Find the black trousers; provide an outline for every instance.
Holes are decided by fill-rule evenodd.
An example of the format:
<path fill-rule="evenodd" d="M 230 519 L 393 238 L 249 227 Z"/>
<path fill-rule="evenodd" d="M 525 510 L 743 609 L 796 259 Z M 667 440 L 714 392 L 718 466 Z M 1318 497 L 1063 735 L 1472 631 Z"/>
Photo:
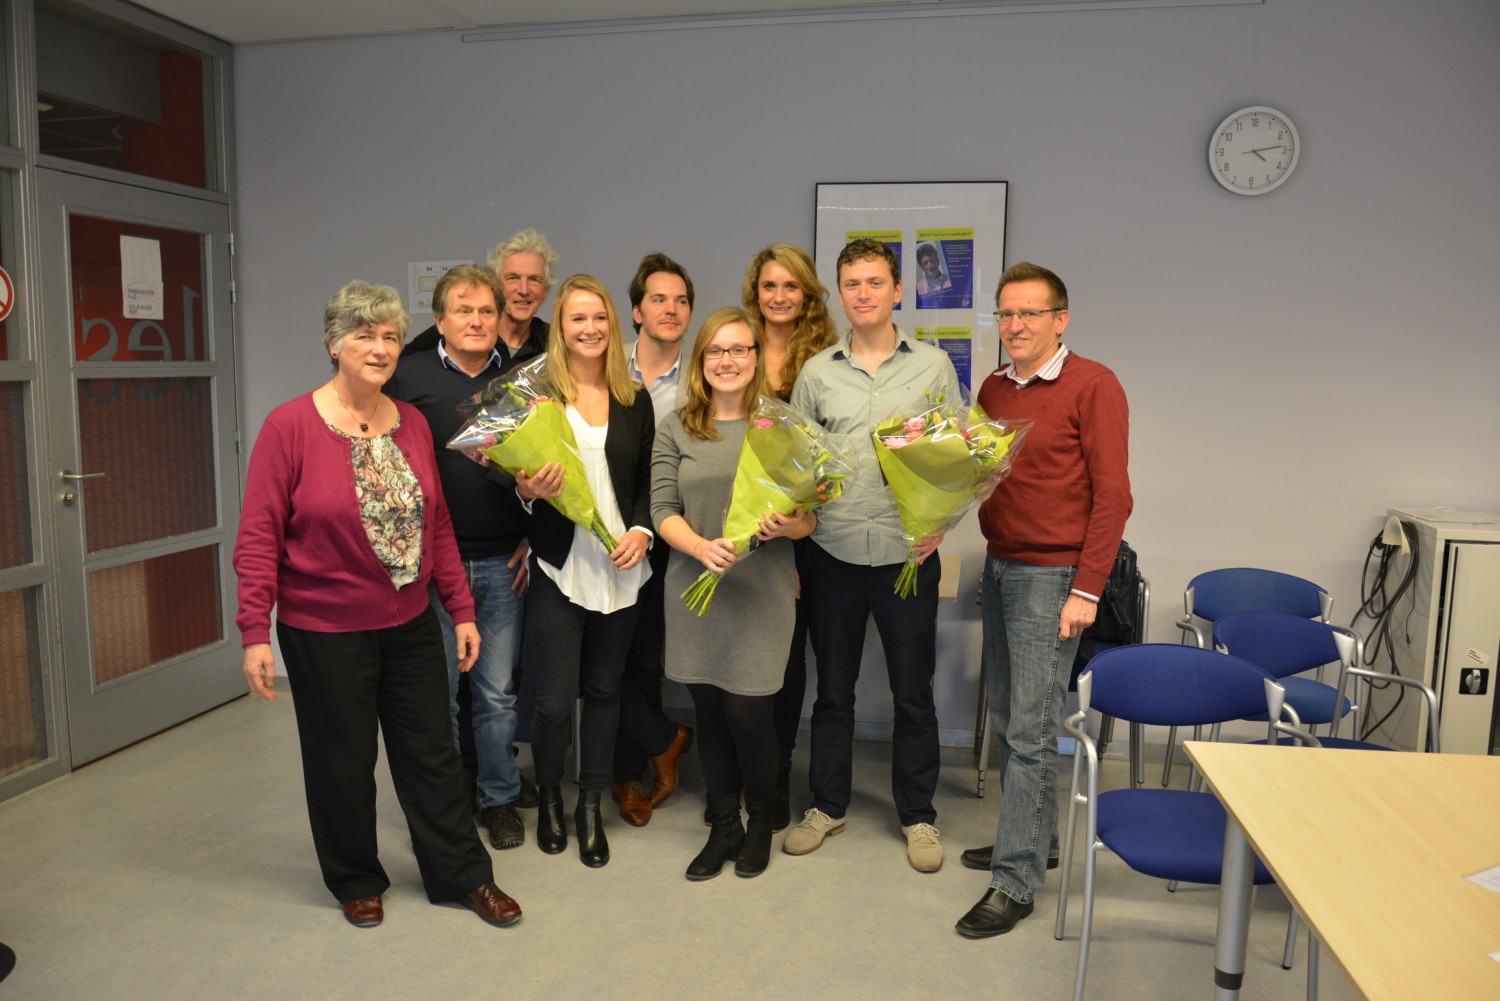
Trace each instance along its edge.
<path fill-rule="evenodd" d="M 775 694 L 774 721 L 779 751 L 779 766 L 784 771 L 789 770 L 796 741 L 807 685 L 807 653 L 809 630 L 806 603 L 800 595 L 796 602 L 794 629 L 784 675 L 783 687 Z M 795 540 L 796 568 L 801 586 L 805 589 L 807 585 L 806 550 L 813 544 L 807 539 Z"/>
<path fill-rule="evenodd" d="M 619 721 L 614 750 L 613 770 L 615 784 L 638 780 L 644 775 L 648 759 L 664 753 L 676 737 L 677 725 L 664 711 L 662 702 L 665 638 L 664 605 L 664 584 L 670 547 L 658 537 L 649 553 L 652 576 L 639 591 L 636 604 L 638 612 L 635 628 L 624 663 L 620 695 Z"/>
<path fill-rule="evenodd" d="M 386 629 L 338 633 L 313 632 L 278 623 L 277 632 L 293 697 L 313 841 L 326 886 L 341 903 L 383 893 L 391 885 L 378 857 L 376 830 L 377 731 L 382 736 L 395 790 L 405 816 L 427 897 L 434 902 L 453 900 L 494 879 L 490 856 L 477 835 L 449 719 L 446 660 L 438 621 L 430 606 L 410 622 Z"/>
<path fill-rule="evenodd" d="M 635 626 L 638 608 L 634 605 L 609 614 L 590 611 L 570 601 L 533 559 L 527 595 L 525 632 L 532 651 L 536 677 L 536 708 L 531 735 L 537 785 L 558 786 L 563 780 L 575 700 L 584 700 L 580 718 L 579 787 L 599 791 L 609 788 L 613 776 L 612 761 L 619 716 L 620 689 L 624 660 Z"/>
<path fill-rule="evenodd" d="M 931 823 L 937 818 L 932 802 L 941 765 L 934 695 L 936 620 L 940 566 L 936 552 L 918 568 L 918 593 L 902 600 L 893 593 L 902 564 L 867 566 L 841 562 L 815 543 L 809 546 L 804 591 L 817 670 L 817 695 L 812 716 L 810 782 L 815 806 L 832 818 L 845 817 L 851 797 L 855 694 L 868 620 L 873 615 L 883 648 L 893 702 L 892 795 L 902 824 Z"/>

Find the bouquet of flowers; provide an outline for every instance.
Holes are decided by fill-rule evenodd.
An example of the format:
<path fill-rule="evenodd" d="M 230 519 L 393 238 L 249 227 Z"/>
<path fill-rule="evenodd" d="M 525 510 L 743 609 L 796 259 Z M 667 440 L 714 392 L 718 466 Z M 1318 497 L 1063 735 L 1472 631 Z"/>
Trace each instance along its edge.
<path fill-rule="evenodd" d="M 547 501 L 572 522 L 590 530 L 611 553 L 619 546 L 599 513 L 564 406 L 544 375 L 545 355 L 498 378 L 464 407 L 470 418 L 446 445 L 487 467 L 495 468 L 512 477 L 523 468 L 532 476 L 549 461 L 563 465 L 563 494 Z"/>
<path fill-rule="evenodd" d="M 752 410 L 737 465 L 721 536 L 734 543 L 736 555 L 743 555 L 758 545 L 759 518 L 771 512 L 786 516 L 799 509 L 809 510 L 840 497 L 846 477 L 853 472 L 852 459 L 833 448 L 823 432 L 782 401 L 760 396 Z M 705 615 L 723 572 L 705 570 L 681 596 L 689 609 Z"/>
<path fill-rule="evenodd" d="M 1030 420 L 992 420 L 980 406 L 946 405 L 941 395 L 934 401 L 929 395 L 923 410 L 893 413 L 873 431 L 876 456 L 899 509 L 905 539 L 912 544 L 894 590 L 903 599 L 917 592 L 916 544 L 935 533 L 955 526 L 969 510 L 986 500 L 1009 470 L 1017 449 L 1034 422 Z"/>

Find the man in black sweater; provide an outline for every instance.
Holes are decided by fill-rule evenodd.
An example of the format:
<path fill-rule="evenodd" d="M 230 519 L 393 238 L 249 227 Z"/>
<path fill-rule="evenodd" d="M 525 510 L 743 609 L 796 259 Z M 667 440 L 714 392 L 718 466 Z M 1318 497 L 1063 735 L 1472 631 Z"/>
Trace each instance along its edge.
<path fill-rule="evenodd" d="M 462 730 L 466 725 L 472 732 L 481 826 L 487 827 L 492 846 L 500 850 L 524 844 L 524 826 L 516 811 L 522 780 L 511 748 L 517 732 L 515 677 L 522 631 L 526 567 L 526 516 L 514 491 L 465 455 L 444 447 L 465 421 L 457 406 L 477 394 L 509 367 L 498 346 L 500 288 L 493 270 L 466 265 L 451 269 L 439 281 L 432 300 L 440 340 L 433 350 L 405 354 L 385 391 L 421 410 L 432 431 L 440 476 L 475 606 L 482 647 L 468 678 L 473 714 L 467 722 L 458 713 L 459 676 L 451 621 L 435 601 L 449 657 L 450 704 L 456 744 L 463 748 Z"/>

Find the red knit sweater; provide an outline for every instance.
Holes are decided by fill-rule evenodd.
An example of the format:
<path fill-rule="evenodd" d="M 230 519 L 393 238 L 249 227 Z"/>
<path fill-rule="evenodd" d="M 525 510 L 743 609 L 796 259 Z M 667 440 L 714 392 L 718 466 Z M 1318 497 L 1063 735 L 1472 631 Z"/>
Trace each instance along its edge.
<path fill-rule="evenodd" d="M 980 509 L 980 524 L 991 557 L 1042 566 L 1078 566 L 1073 588 L 1101 596 L 1132 508 L 1128 471 L 1128 407 L 1124 391 L 1113 372 L 1097 362 L 1070 353 L 1055 381 L 1036 380 L 1021 388 L 1000 369 L 988 375 L 977 400 L 992 418 L 1029 418 L 1036 422 L 1021 446 L 1010 473 Z"/>
<path fill-rule="evenodd" d="M 419 411 L 399 400 L 400 425 L 391 434 L 421 485 L 424 496 L 420 578 L 398 590 L 368 541 L 355 492 L 349 441 L 324 424 L 309 393 L 276 407 L 268 416 L 252 452 L 234 562 L 239 581 L 237 622 L 245 645 L 269 642 L 272 606 L 281 622 L 315 632 L 353 632 L 393 627 L 412 620 L 429 606 L 428 581 L 435 581 L 442 603 L 456 623 L 474 622 L 474 609 L 435 464 L 432 437 Z"/>

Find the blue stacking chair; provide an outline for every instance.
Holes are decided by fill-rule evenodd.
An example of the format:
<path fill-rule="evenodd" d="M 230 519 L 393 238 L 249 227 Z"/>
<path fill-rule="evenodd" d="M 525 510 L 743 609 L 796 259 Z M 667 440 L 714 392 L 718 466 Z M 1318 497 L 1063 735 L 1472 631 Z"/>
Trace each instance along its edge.
<path fill-rule="evenodd" d="M 1268 711 L 1268 739 L 1279 733 L 1310 741 L 1310 737 L 1280 719 L 1284 691 L 1277 681 L 1249 661 L 1191 645 L 1142 644 L 1119 647 L 1095 657 L 1078 681 L 1080 708 L 1063 723 L 1075 740 L 1072 792 L 1069 801 L 1055 938 L 1063 938 L 1077 824 L 1081 807 L 1086 819 L 1083 919 L 1074 1000 L 1082 1000 L 1091 935 L 1098 850 L 1107 848 L 1136 871 L 1165 880 L 1212 884 L 1220 883 L 1227 814 L 1214 794 L 1184 790 L 1129 788 L 1098 792 L 1098 747 L 1083 725 L 1090 708 L 1124 721 L 1149 725 L 1205 726 L 1244 718 L 1259 711 Z M 1268 870 L 1257 860 L 1254 879 L 1256 885 L 1274 882 Z"/>
<path fill-rule="evenodd" d="M 1382 751 L 1393 749 L 1360 739 L 1362 713 L 1348 687 L 1359 682 L 1402 685 L 1421 695 L 1428 711 L 1428 750 L 1439 752 L 1439 725 L 1436 693 L 1422 681 L 1362 668 L 1363 646 L 1357 632 L 1290 614 L 1249 612 L 1229 615 L 1213 624 L 1217 649 L 1250 662 L 1281 680 L 1288 693 L 1284 710 L 1294 721 L 1300 714 L 1302 723 L 1331 722 L 1331 735 L 1317 737 L 1322 747 Z M 1337 687 L 1288 676 L 1331 663 L 1340 665 Z M 1292 968 L 1298 919 L 1295 910 L 1290 916 L 1282 967 Z M 1317 953 L 1310 940 L 1307 997 L 1312 1001 L 1317 997 Z M 1329 691 L 1304 691 L 1302 701 L 1317 718 L 1309 720 L 1292 696 L 1292 685 L 1298 682 Z M 1351 737 L 1337 737 L 1338 719 L 1347 713 L 1353 724 Z M 1332 720 L 1327 719 L 1336 705 L 1342 709 Z"/>
<path fill-rule="evenodd" d="M 1293 720 L 1316 735 L 1316 726 L 1329 723 L 1331 729 L 1353 706 L 1337 687 L 1303 675 L 1338 663 L 1340 686 L 1348 670 L 1355 666 L 1356 651 L 1360 645 L 1354 632 L 1327 623 L 1280 612 L 1238 612 L 1215 621 L 1213 631 L 1215 649 L 1252 662 L 1280 681 L 1286 691 L 1285 705 L 1294 713 Z M 1336 746 L 1333 741 L 1319 739 L 1324 746 Z M 1264 721 L 1264 713 L 1249 718 Z"/>
<path fill-rule="evenodd" d="M 1184 617 L 1176 623 L 1184 634 L 1183 639 L 1205 649 L 1211 649 L 1210 637 L 1198 623 L 1199 619 L 1211 624 L 1230 614 L 1253 611 L 1282 613 L 1327 622 L 1334 602 L 1327 591 L 1311 581 L 1292 575 L 1270 570 L 1240 567 L 1215 570 L 1199 574 L 1190 580 L 1184 592 Z M 1169 732 L 1162 774 L 1162 786 L 1169 785 L 1176 743 L 1176 727 Z"/>

